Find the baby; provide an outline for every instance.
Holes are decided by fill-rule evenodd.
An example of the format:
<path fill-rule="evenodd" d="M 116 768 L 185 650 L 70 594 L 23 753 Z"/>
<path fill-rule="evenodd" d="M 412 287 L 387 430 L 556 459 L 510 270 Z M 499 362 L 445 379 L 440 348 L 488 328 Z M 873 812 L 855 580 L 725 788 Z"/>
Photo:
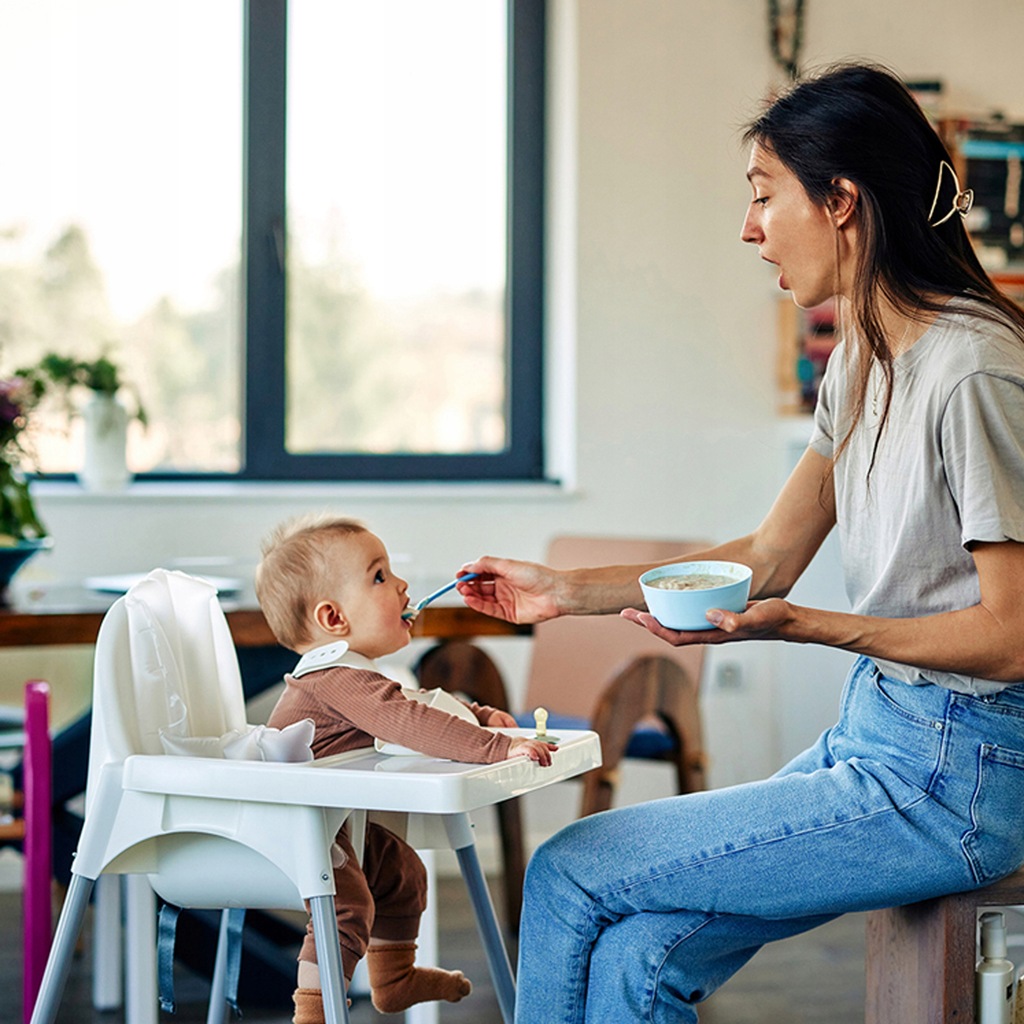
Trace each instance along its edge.
<path fill-rule="evenodd" d="M 476 763 L 494 763 L 521 754 L 547 767 L 554 747 L 541 741 L 489 731 L 481 726 L 515 727 L 511 714 L 475 704 L 468 705 L 479 726 L 404 696 L 399 684 L 377 672 L 374 661 L 407 645 L 412 624 L 401 616 L 409 604 L 407 583 L 392 572 L 384 544 L 358 520 L 318 517 L 291 521 L 277 528 L 263 545 L 263 557 L 256 574 L 256 592 L 265 616 L 280 644 L 302 655 L 267 723 L 277 729 L 307 717 L 315 721 L 314 753 L 318 758 L 373 744 L 374 738 L 414 749 L 426 755 Z M 459 1001 L 472 987 L 461 972 L 414 966 L 419 922 L 426 905 L 426 874 L 416 851 L 388 830 L 371 822 L 368 826 L 361 865 L 344 826 L 333 848 L 336 914 L 346 982 L 350 981 L 357 962 L 366 954 L 373 1004 L 382 1013 L 397 1013 L 419 1002 L 436 1000 Z M 294 1024 L 321 1024 L 324 1016 L 311 924 L 299 954 Z"/>

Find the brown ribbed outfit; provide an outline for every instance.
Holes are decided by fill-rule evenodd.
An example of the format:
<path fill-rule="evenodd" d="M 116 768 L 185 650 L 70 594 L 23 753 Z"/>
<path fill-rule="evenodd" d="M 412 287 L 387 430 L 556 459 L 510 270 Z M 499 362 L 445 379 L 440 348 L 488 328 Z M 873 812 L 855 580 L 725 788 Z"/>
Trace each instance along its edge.
<path fill-rule="evenodd" d="M 473 763 L 494 763 L 509 757 L 510 736 L 485 729 L 406 697 L 398 683 L 370 669 L 341 666 L 285 678 L 286 686 L 267 723 L 278 729 L 308 717 L 316 723 L 312 752 L 318 758 L 372 745 L 375 738 L 414 749 L 426 755 Z M 384 940 L 415 940 L 426 903 L 426 874 L 418 855 L 404 841 L 383 827 L 369 822 L 361 867 L 344 826 L 338 833 L 334 852 L 335 908 L 345 976 L 350 979 L 356 964 L 364 956 L 371 935 Z M 309 924 L 298 959 L 316 963 L 312 928 Z M 467 706 L 483 726 L 495 709 L 473 703 Z"/>

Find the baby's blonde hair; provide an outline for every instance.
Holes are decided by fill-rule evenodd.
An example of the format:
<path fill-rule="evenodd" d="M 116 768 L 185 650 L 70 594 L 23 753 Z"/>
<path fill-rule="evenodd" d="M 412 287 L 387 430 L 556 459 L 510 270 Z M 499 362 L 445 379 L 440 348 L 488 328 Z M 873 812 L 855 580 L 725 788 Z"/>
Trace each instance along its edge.
<path fill-rule="evenodd" d="M 369 531 L 365 524 L 355 519 L 327 514 L 315 514 L 291 519 L 277 526 L 262 542 L 262 559 L 255 573 L 255 589 L 258 600 L 272 632 L 282 646 L 296 651 L 311 640 L 310 622 L 314 606 L 337 581 L 329 578 L 325 553 L 330 539 L 340 539 Z"/>

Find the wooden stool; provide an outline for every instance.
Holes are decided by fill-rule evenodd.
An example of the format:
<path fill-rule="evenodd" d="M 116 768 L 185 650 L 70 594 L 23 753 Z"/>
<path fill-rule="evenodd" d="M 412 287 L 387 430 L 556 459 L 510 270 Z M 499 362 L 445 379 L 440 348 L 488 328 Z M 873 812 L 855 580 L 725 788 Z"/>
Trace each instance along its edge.
<path fill-rule="evenodd" d="M 978 890 L 941 897 L 906 906 L 874 911 L 867 916 L 866 976 L 867 982 L 865 1024 L 974 1024 L 974 976 L 976 964 L 977 913 L 979 908 L 1024 905 L 1024 868 L 1004 879 Z"/>

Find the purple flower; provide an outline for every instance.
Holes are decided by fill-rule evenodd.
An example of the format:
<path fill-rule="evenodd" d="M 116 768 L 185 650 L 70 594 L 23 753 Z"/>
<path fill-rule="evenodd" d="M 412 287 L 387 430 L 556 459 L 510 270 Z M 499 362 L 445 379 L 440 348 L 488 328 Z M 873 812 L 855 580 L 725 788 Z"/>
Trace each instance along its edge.
<path fill-rule="evenodd" d="M 0 380 L 0 461 L 6 461 L 16 466 L 20 460 L 19 435 L 27 425 L 27 414 L 31 405 L 32 391 L 26 380 L 18 376 Z"/>
<path fill-rule="evenodd" d="M 0 421 L 5 425 L 13 424 L 18 419 L 23 416 L 24 383 L 21 378 L 14 378 L 9 380 L 0 380 Z"/>

